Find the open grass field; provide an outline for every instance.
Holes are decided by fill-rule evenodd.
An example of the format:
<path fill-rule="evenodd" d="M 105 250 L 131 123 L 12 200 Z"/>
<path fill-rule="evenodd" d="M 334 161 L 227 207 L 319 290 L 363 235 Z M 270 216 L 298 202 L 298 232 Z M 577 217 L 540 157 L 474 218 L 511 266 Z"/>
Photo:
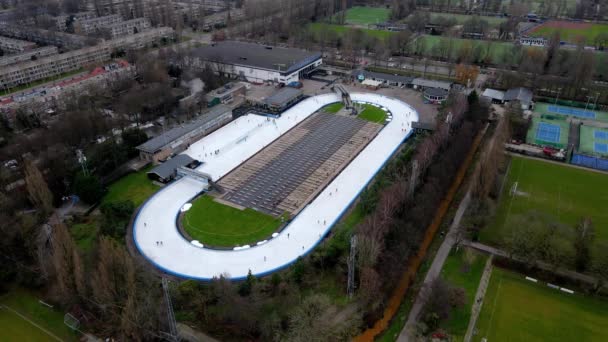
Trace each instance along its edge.
<path fill-rule="evenodd" d="M 585 38 L 587 44 L 594 45 L 597 36 L 603 33 L 608 33 L 608 24 L 600 24 L 579 22 L 557 21 L 549 21 L 528 32 L 530 36 L 542 37 L 550 39 L 555 32 L 560 32 L 560 39 L 572 44 L 576 43 L 579 36 Z"/>
<path fill-rule="evenodd" d="M 367 29 L 362 29 L 339 25 L 322 23 L 313 23 L 309 25 L 309 27 L 312 33 L 318 37 L 327 33 L 325 32 L 331 31 L 335 32 L 338 36 L 343 37 L 348 31 L 353 30 L 361 30 L 367 37 L 381 39 L 383 40 L 388 38 L 391 35 L 395 33 L 390 31 Z"/>
<path fill-rule="evenodd" d="M 220 247 L 231 247 L 249 244 L 254 244 L 271 236 L 281 225 L 281 219 L 254 210 L 249 208 L 242 210 L 216 202 L 211 196 L 204 195 L 193 201 L 191 209 L 187 211 L 183 217 L 182 223 L 185 230 L 193 239 L 197 240 L 204 245 Z"/>
<path fill-rule="evenodd" d="M 333 114 L 338 112 L 344 107 L 343 103 L 339 102 L 337 102 L 332 104 L 331 104 L 324 107 L 322 110 L 328 113 L 332 113 Z"/>
<path fill-rule="evenodd" d="M 532 123 L 529 130 L 527 134 L 526 142 L 530 144 L 534 144 L 546 146 L 552 146 L 558 148 L 566 148 L 568 142 L 569 132 L 569 125 L 567 121 L 558 119 L 559 120 L 551 120 L 535 116 L 532 120 Z M 560 127 L 559 141 L 551 141 L 547 140 L 539 139 L 537 132 L 538 128 L 541 123 L 543 123 Z"/>
<path fill-rule="evenodd" d="M 63 313 L 54 310 L 39 303 L 35 295 L 23 289 L 14 289 L 8 293 L 0 296 L 0 341 L 14 342 L 31 341 L 77 341 L 79 335 L 67 327 L 63 322 Z"/>
<path fill-rule="evenodd" d="M 386 8 L 378 7 L 368 7 L 356 6 L 351 8 L 346 11 L 345 22 L 346 24 L 357 25 L 366 25 L 386 22 L 389 18 L 390 14 L 390 10 Z M 334 21 L 337 16 L 342 14 L 338 14 L 334 16 Z"/>
<path fill-rule="evenodd" d="M 564 117 L 568 116 L 572 117 L 572 115 L 558 114 L 554 112 L 549 110 L 549 107 L 556 107 L 562 110 L 572 110 L 584 112 L 585 108 L 572 107 L 560 105 L 554 105 L 550 103 L 535 103 L 534 113 L 541 115 L 548 115 L 546 114 L 557 116 L 564 116 Z M 592 112 L 596 118 L 592 119 L 586 119 L 588 120 L 592 120 L 604 122 L 608 122 L 608 113 L 606 112 L 587 109 L 586 112 Z"/>
<path fill-rule="evenodd" d="M 462 341 L 467 329 L 471 314 L 471 310 L 487 258 L 485 254 L 478 253 L 471 249 L 460 248 L 458 252 L 453 248 L 447 259 L 441 272 L 441 277 L 454 286 L 464 288 L 466 295 L 466 304 L 463 308 L 453 311 L 449 320 L 441 326 L 450 334 L 454 341 Z"/>
<path fill-rule="evenodd" d="M 573 227 L 586 215 L 591 218 L 595 228 L 595 241 L 608 241 L 608 211 L 606 207 L 608 200 L 608 175 L 553 163 L 513 156 L 507 179 L 503 187 L 503 193 L 493 222 L 480 231 L 480 241 L 501 245 L 511 232 L 510 219 L 515 215 L 523 214 L 532 211 L 550 215 L 563 224 Z M 514 182 L 518 183 L 517 190 L 521 195 L 510 196 L 510 190 Z"/>
<path fill-rule="evenodd" d="M 543 283 L 534 283 L 527 281 L 523 275 L 498 268 L 494 268 L 477 325 L 478 333 L 473 337 L 473 341 L 480 341 L 484 338 L 493 342 L 507 341 L 511 342 L 522 341 L 608 341 L 608 329 L 606 329 L 606 319 L 608 315 L 608 301 L 576 294 L 568 294 L 548 287 Z"/>
<path fill-rule="evenodd" d="M 585 125 L 580 125 L 580 138 L 579 151 L 588 154 L 593 155 L 608 156 L 608 153 L 597 151 L 595 144 L 608 144 L 608 129 L 604 129 L 602 128 Z"/>
<path fill-rule="evenodd" d="M 383 110 L 375 106 L 368 104 L 364 104 L 364 110 L 357 116 L 361 119 L 376 123 L 382 124 L 386 121 L 387 113 Z"/>
<path fill-rule="evenodd" d="M 104 203 L 130 200 L 137 207 L 143 203 L 150 196 L 160 188 L 153 184 L 151 180 L 149 180 L 146 173 L 153 167 L 151 166 L 134 173 L 128 174 L 110 185 L 107 193 L 102 200 L 102 204 Z"/>
<path fill-rule="evenodd" d="M 502 23 L 506 22 L 508 18 L 489 16 L 476 16 L 463 14 L 447 13 L 435 12 L 431 12 L 431 22 L 434 23 L 438 20 L 441 20 L 442 18 L 449 19 L 456 19 L 457 24 L 461 25 L 469 20 L 474 17 L 487 21 L 491 27 L 498 27 Z"/>

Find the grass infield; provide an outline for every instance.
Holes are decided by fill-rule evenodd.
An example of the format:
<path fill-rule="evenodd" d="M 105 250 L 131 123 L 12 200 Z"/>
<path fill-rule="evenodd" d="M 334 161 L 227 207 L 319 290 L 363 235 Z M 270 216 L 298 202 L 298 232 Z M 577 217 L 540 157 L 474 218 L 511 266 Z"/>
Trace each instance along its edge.
<path fill-rule="evenodd" d="M 385 122 L 387 114 L 384 110 L 375 106 L 369 104 L 365 104 L 364 107 L 365 109 L 357 116 L 361 119 L 376 123 L 382 124 Z"/>
<path fill-rule="evenodd" d="M 608 175 L 553 163 L 513 156 L 507 178 L 503 187 L 502 197 L 496 212 L 495 221 L 480 231 L 480 237 L 481 241 L 500 245 L 511 232 L 510 218 L 534 210 L 551 216 L 560 222 L 573 228 L 582 218 L 587 216 L 591 218 L 595 229 L 595 242 L 608 241 L 608 211 L 605 206 L 608 201 Z M 518 183 L 517 190 L 521 195 L 509 195 L 514 182 Z"/>
<path fill-rule="evenodd" d="M 332 113 L 333 114 L 338 112 L 344 107 L 343 103 L 339 102 L 337 102 L 332 104 L 331 104 L 324 107 L 322 110 L 328 113 Z"/>
<path fill-rule="evenodd" d="M 185 231 L 189 234 L 192 239 L 197 240 L 204 245 L 208 245 L 218 247 L 234 247 L 248 244 L 252 245 L 259 241 L 269 238 L 281 226 L 281 219 L 254 210 L 249 208 L 242 210 L 216 202 L 211 196 L 204 195 L 193 201 L 191 209 L 186 212 L 181 220 Z"/>
<path fill-rule="evenodd" d="M 608 317 L 608 301 L 579 294 L 569 294 L 550 288 L 543 282 L 535 283 L 525 280 L 525 276 L 498 268 L 494 268 L 477 325 L 477 334 L 473 336 L 473 341 L 481 341 L 484 337 L 489 341 L 602 341 L 608 341 L 608 331 L 606 327 L 606 317 Z"/>

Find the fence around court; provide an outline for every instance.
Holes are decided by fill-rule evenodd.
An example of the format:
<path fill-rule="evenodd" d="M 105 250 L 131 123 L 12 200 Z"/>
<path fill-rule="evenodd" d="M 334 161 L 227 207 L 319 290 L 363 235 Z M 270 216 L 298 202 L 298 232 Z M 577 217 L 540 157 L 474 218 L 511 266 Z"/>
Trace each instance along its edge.
<path fill-rule="evenodd" d="M 590 156 L 578 153 L 573 153 L 572 157 L 571 164 L 587 167 L 604 171 L 608 171 L 608 159 L 606 159 L 599 157 Z"/>

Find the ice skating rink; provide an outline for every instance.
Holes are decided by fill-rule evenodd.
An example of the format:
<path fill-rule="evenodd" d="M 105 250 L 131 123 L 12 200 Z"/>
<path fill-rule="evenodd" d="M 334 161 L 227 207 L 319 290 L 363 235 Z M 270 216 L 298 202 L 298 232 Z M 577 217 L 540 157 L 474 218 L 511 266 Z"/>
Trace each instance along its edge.
<path fill-rule="evenodd" d="M 387 109 L 392 115 L 392 119 L 346 168 L 306 207 L 302 210 L 280 234 L 262 244 L 239 250 L 216 250 L 198 246 L 185 239 L 178 230 L 176 221 L 182 207 L 203 189 L 203 183 L 188 177 L 184 177 L 169 184 L 146 201 L 137 214 L 133 224 L 133 239 L 140 253 L 155 266 L 165 272 L 182 278 L 209 280 L 222 274 L 231 279 L 243 279 L 250 270 L 254 275 L 262 276 L 288 266 L 300 257 L 312 251 L 369 182 L 388 160 L 394 152 L 412 132 L 412 122 L 418 121 L 418 113 L 403 101 L 372 93 L 352 93 L 352 101 L 371 103 Z M 255 115 L 247 115 L 239 118 L 193 144 L 184 153 L 203 162 L 197 170 L 207 173 L 216 181 L 306 118 L 324 106 L 341 100 L 337 94 L 325 94 L 306 99 L 282 114 L 280 118 L 275 120 Z M 156 241 L 162 241 L 162 245 L 157 245 Z"/>

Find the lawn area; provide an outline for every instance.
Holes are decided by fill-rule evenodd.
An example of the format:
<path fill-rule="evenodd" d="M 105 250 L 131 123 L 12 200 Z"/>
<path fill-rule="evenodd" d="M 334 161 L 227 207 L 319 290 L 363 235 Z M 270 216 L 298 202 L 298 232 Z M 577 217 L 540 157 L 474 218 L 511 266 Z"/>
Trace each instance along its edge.
<path fill-rule="evenodd" d="M 574 23 L 559 21 L 550 21 L 532 30 L 529 34 L 531 36 L 542 37 L 550 39 L 555 31 L 560 31 L 560 40 L 573 44 L 577 42 L 577 37 L 581 36 L 585 38 L 588 45 L 595 45 L 595 40 L 597 36 L 603 33 L 608 33 L 608 24 L 582 23 Z"/>
<path fill-rule="evenodd" d="M 605 206 L 608 201 L 608 175 L 538 160 L 534 160 L 520 157 L 512 157 L 509 173 L 503 188 L 502 198 L 497 209 L 496 215 L 492 223 L 480 231 L 480 241 L 496 244 L 501 244 L 511 231 L 509 219 L 515 215 L 524 214 L 533 210 L 545 214 L 550 215 L 560 222 L 570 226 L 574 229 L 575 224 L 579 222 L 582 217 L 587 216 L 591 218 L 595 228 L 595 241 L 608 241 L 608 211 Z M 514 182 L 518 183 L 517 190 L 520 195 L 510 196 L 510 190 Z"/>
<path fill-rule="evenodd" d="M 89 219 L 90 221 L 83 223 L 73 224 L 69 229 L 71 235 L 78 248 L 83 252 L 88 253 L 92 248 L 98 235 L 99 231 L 99 227 L 97 223 L 94 219 Z"/>
<path fill-rule="evenodd" d="M 356 6 L 347 10 L 345 20 L 345 24 L 358 25 L 366 25 L 386 22 L 389 18 L 390 14 L 390 10 L 386 8 L 378 7 L 368 7 Z M 338 13 L 334 18 L 339 15 L 342 15 Z"/>
<path fill-rule="evenodd" d="M 357 116 L 361 119 L 376 123 L 382 124 L 385 122 L 387 114 L 385 111 L 378 107 L 368 104 L 364 104 L 364 110 Z"/>
<path fill-rule="evenodd" d="M 474 17 L 487 21 L 491 27 L 498 27 L 502 23 L 507 21 L 506 18 L 491 16 L 478 16 L 462 14 L 447 13 L 435 12 L 431 12 L 431 22 L 434 23 L 441 18 L 445 18 L 447 19 L 452 18 L 456 20 L 457 24 L 461 25 L 469 20 Z"/>
<path fill-rule="evenodd" d="M 326 106 L 322 108 L 322 110 L 328 113 L 336 113 L 341 110 L 344 106 L 343 103 L 339 102 L 337 102 Z"/>
<path fill-rule="evenodd" d="M 126 175 L 110 185 L 107 193 L 102 200 L 102 204 L 110 202 L 114 202 L 128 200 L 132 201 L 136 208 L 139 206 L 156 191 L 160 188 L 153 184 L 151 180 L 149 180 L 146 173 L 153 167 L 150 166 L 137 172 Z"/>
<path fill-rule="evenodd" d="M 268 238 L 278 229 L 281 224 L 281 219 L 248 208 L 241 210 L 214 201 L 213 197 L 205 195 L 198 198 L 192 204 L 192 208 L 185 213 L 182 221 L 185 231 L 194 239 L 205 245 L 209 245 L 219 247 L 232 247 L 241 245 L 252 244 Z"/>
<path fill-rule="evenodd" d="M 454 341 L 462 341 L 467 329 L 471 314 L 471 310 L 487 258 L 485 254 L 478 253 L 471 249 L 460 248 L 458 252 L 453 248 L 445 263 L 441 273 L 442 278 L 446 280 L 452 285 L 457 287 L 464 288 L 466 295 L 466 304 L 463 308 L 452 311 L 451 316 L 448 321 L 442 324 L 442 327 L 450 334 Z"/>
<path fill-rule="evenodd" d="M 346 26 L 330 24 L 320 23 L 313 23 L 309 25 L 309 30 L 317 36 L 329 31 L 333 31 L 339 36 L 343 36 L 349 31 L 356 30 L 360 30 L 367 36 L 372 38 L 376 38 L 384 40 L 395 32 L 381 30 L 365 29 L 354 28 Z"/>
<path fill-rule="evenodd" d="M 54 310 L 43 305 L 38 302 L 38 298 L 32 293 L 22 289 L 15 289 L 4 295 L 0 296 L 0 306 L 7 306 L 48 331 L 52 334 L 65 341 L 77 341 L 79 334 L 74 332 L 63 323 L 63 313 Z M 56 340 L 50 335 L 10 310 L 4 308 L 0 308 L 0 341 L 52 341 Z"/>
<path fill-rule="evenodd" d="M 498 268 L 494 268 L 477 325 L 478 334 L 473 337 L 473 341 L 481 341 L 483 337 L 490 341 L 599 341 L 608 341 L 608 331 L 606 325 L 608 314 L 608 301 L 576 294 L 572 295 L 547 287 L 543 282 L 535 283 L 525 280 L 524 275 L 515 273 Z"/>

